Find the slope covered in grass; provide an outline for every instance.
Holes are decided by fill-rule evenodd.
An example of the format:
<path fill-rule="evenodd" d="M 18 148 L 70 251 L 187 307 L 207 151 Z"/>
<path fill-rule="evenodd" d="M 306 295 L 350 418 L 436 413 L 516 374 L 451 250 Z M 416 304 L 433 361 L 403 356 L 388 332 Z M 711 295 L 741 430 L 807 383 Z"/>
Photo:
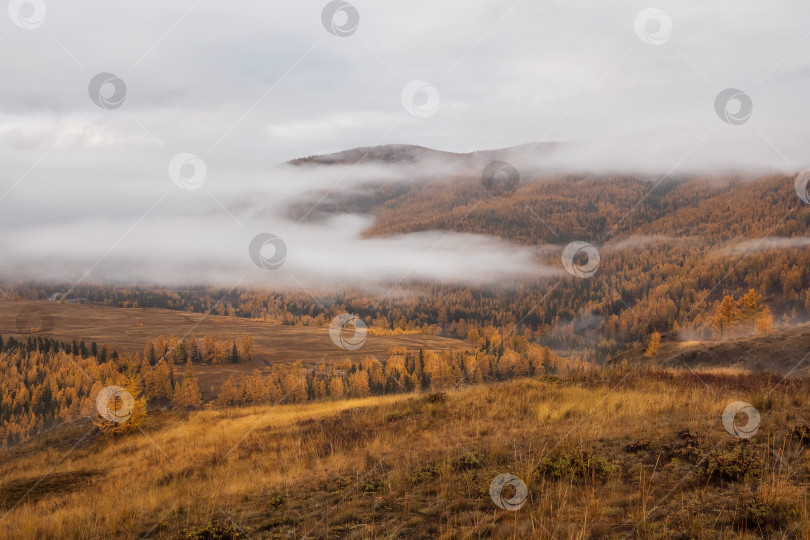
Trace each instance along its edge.
<path fill-rule="evenodd" d="M 115 439 L 103 438 L 96 429 L 80 423 L 27 443 L 0 456 L 0 538 L 83 538 L 98 537 L 211 538 L 214 533 L 246 538 L 493 537 L 685 537 L 810 535 L 808 508 L 810 421 L 810 382 L 732 371 L 680 371 L 615 368 L 574 380 L 528 379 L 471 387 L 439 394 L 414 394 L 336 402 L 153 415 L 141 432 Z M 736 400 L 750 402 L 761 412 L 761 427 L 751 439 L 741 439 L 728 434 L 720 419 L 725 406 Z M 526 483 L 529 497 L 516 513 L 497 508 L 489 495 L 490 482 L 501 473 L 513 473 Z"/>

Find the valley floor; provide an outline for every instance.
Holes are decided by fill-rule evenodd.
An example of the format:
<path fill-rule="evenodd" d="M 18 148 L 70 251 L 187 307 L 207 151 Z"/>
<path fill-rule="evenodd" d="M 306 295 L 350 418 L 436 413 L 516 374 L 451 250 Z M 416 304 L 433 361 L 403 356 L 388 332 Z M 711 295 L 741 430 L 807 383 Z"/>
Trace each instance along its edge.
<path fill-rule="evenodd" d="M 80 422 L 48 433 L 0 455 L 0 538 L 438 538 L 738 537 L 785 536 L 810 539 L 810 381 L 727 370 L 704 371 L 613 368 L 573 380 L 525 379 L 430 394 L 413 394 L 301 405 L 153 414 L 139 432 L 113 439 L 105 438 L 92 424 Z M 759 430 L 749 439 L 736 438 L 725 429 L 720 416 L 731 401 L 751 402 L 761 415 Z M 525 481 L 528 491 L 525 505 L 515 512 L 497 508 L 490 496 L 490 481 L 507 472 Z"/>

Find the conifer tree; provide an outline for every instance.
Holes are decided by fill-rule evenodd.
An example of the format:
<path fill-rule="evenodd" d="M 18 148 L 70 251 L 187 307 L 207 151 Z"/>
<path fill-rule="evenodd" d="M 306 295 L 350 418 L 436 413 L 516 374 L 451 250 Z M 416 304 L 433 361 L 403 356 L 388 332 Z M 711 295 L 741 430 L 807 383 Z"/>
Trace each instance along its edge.
<path fill-rule="evenodd" d="M 733 296 L 726 295 L 715 310 L 714 319 L 714 323 L 721 336 L 733 327 L 737 321 L 739 314 L 739 308 Z"/>

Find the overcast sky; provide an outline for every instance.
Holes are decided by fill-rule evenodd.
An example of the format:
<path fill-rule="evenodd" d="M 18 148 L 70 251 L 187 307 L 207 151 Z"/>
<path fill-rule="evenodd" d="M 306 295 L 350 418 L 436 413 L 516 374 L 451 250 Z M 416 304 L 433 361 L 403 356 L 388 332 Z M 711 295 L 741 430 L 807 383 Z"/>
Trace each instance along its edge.
<path fill-rule="evenodd" d="M 374 243 L 357 239 L 366 218 L 348 215 L 321 226 L 295 225 L 282 218 L 283 203 L 314 188 L 330 188 L 341 176 L 293 177 L 275 172 L 272 166 L 291 158 L 388 143 L 408 143 L 457 152 L 504 147 L 535 141 L 585 141 L 587 151 L 558 158 L 578 168 L 620 167 L 662 173 L 689 169 L 765 167 L 795 172 L 807 166 L 810 77 L 810 5 L 805 1 L 636 2 L 632 1 L 462 1 L 354 2 L 335 13 L 331 34 L 324 24 L 325 1 L 142 1 L 137 3 L 88 1 L 26 3 L 14 0 L 0 23 L 0 160 L 0 247 L 6 276 L 78 279 L 151 279 L 179 283 L 191 278 L 234 282 L 245 273 L 230 265 L 236 257 L 250 267 L 246 246 L 257 232 L 272 232 L 288 241 L 288 272 L 398 279 L 414 262 L 412 276 L 456 280 L 470 267 L 495 280 L 512 272 L 547 272 L 531 264 L 531 254 L 488 238 L 421 235 Z M 205 178 L 197 190 L 181 190 L 168 175 L 170 161 L 180 153 L 196 154 L 205 165 Z M 100 73 L 114 74 L 126 87 L 125 93 L 90 83 Z M 717 97 L 728 87 L 744 93 L 718 113 Z M 246 211 L 231 207 L 248 193 L 255 205 Z M 340 258 L 333 251 L 338 244 L 357 254 Z M 499 257 L 475 258 L 496 249 Z"/>

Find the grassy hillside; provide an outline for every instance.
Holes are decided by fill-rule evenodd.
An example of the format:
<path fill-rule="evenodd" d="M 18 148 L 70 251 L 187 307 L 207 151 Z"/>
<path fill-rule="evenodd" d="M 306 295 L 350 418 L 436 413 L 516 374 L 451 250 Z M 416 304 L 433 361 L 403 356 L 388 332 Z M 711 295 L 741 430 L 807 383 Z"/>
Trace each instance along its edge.
<path fill-rule="evenodd" d="M 598 537 L 810 537 L 810 464 L 810 382 L 729 370 L 695 372 L 622 368 L 607 369 L 576 379 L 526 379 L 466 388 L 439 394 L 415 394 L 316 404 L 159 414 L 151 417 L 140 432 L 110 440 L 81 422 L 40 437 L 0 456 L 0 538 L 86 538 L 90 537 L 215 538 L 214 530 L 228 538 L 511 537 L 519 538 Z M 750 440 L 733 437 L 720 420 L 727 403 L 738 400 L 752 403 L 761 413 L 760 429 Z M 501 473 L 513 473 L 525 482 L 529 491 L 525 505 L 515 513 L 497 508 L 489 496 L 490 482 Z"/>
<path fill-rule="evenodd" d="M 792 377 L 807 377 L 810 373 L 810 365 L 807 361 L 807 356 L 810 349 L 810 324 L 805 323 L 794 327 L 776 330 L 766 336 L 744 337 L 720 341 L 709 340 L 689 342 L 674 342 L 663 347 L 656 357 L 656 361 L 662 365 L 677 368 L 696 368 L 719 367 L 738 368 L 755 372 L 766 371 Z"/>

